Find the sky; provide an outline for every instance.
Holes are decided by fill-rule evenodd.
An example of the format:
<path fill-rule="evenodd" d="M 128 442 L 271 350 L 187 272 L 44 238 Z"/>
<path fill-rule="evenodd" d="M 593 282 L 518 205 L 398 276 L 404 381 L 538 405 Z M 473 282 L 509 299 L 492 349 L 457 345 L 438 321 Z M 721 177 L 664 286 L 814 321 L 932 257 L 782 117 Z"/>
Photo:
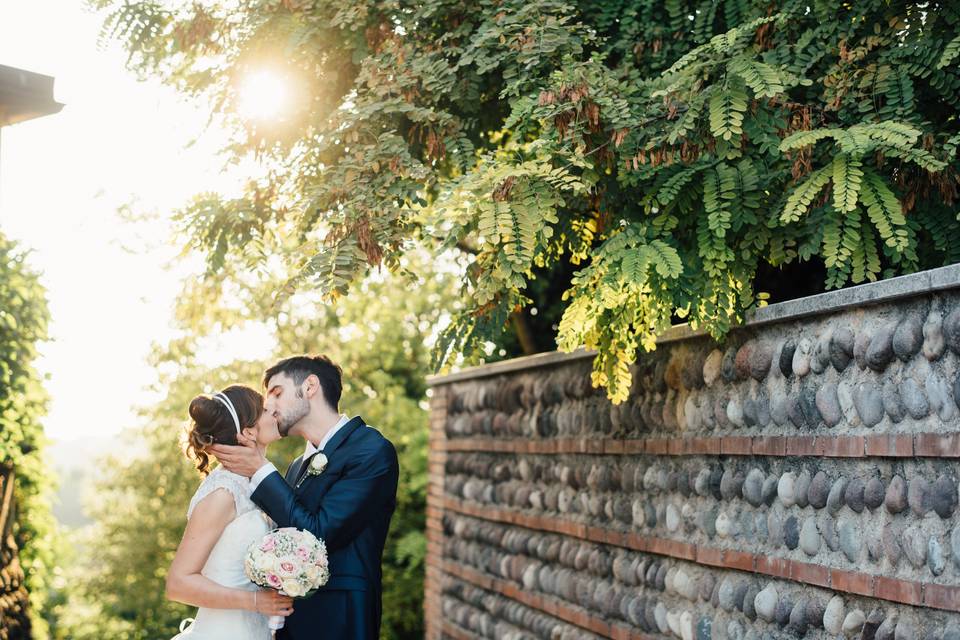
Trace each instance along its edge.
<path fill-rule="evenodd" d="M 123 68 L 124 55 L 116 46 L 98 47 L 100 18 L 85 8 L 81 0 L 0 0 L 0 64 L 55 76 L 55 99 L 66 104 L 61 113 L 0 129 L 0 231 L 31 250 L 30 264 L 43 275 L 52 317 L 50 342 L 43 345 L 38 367 L 48 378 L 46 385 L 52 399 L 44 430 L 55 443 L 103 438 L 138 424 L 134 411 L 156 398 L 149 389 L 156 376 L 145 361 L 153 344 L 171 338 L 172 305 L 190 265 L 168 268 L 179 247 L 169 242 L 172 230 L 169 215 L 195 192 L 230 189 L 216 154 L 224 133 L 205 129 L 206 115 L 155 82 L 141 82 Z M 158 215 L 153 220 L 130 222 L 119 212 L 125 205 Z M 228 344 L 216 353 L 223 360 L 233 355 Z"/>

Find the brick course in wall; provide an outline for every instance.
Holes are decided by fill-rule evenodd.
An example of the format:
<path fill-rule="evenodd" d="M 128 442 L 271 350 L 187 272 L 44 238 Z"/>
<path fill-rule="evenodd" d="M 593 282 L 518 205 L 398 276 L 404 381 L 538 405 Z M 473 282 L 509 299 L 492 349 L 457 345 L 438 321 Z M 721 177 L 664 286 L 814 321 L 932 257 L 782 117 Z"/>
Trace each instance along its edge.
<path fill-rule="evenodd" d="M 936 273 L 937 290 L 904 282 L 868 285 L 850 293 L 863 307 L 800 300 L 763 311 L 762 318 L 732 332 L 724 344 L 678 328 L 634 365 L 635 383 L 627 403 L 613 406 L 589 382 L 590 354 L 549 354 L 486 367 L 431 380 L 426 599 L 427 638 L 681 638 L 685 640 L 758 640 L 788 632 L 794 637 L 856 636 L 867 640 L 960 639 L 960 516 L 958 505 L 960 435 L 960 285 Z"/>

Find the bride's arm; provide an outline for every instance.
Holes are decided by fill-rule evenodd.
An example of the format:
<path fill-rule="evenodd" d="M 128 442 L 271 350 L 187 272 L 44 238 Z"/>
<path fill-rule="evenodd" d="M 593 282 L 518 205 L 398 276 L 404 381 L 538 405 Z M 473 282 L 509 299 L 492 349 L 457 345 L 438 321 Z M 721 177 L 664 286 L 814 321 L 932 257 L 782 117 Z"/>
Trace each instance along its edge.
<path fill-rule="evenodd" d="M 274 590 L 249 591 L 225 587 L 203 576 L 201 571 L 218 539 L 229 522 L 233 520 L 236 513 L 234 499 L 228 491 L 221 489 L 214 491 L 196 505 L 189 519 L 181 541 L 167 574 L 165 595 L 168 599 L 194 606 L 221 609 L 244 609 L 270 615 L 289 615 L 292 611 L 292 599 L 280 595 Z"/>

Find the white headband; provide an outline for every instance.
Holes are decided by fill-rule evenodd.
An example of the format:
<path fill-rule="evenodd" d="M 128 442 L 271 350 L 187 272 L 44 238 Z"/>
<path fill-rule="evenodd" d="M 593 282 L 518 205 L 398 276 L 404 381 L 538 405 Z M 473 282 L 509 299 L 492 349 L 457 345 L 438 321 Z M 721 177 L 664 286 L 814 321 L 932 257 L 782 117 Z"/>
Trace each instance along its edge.
<path fill-rule="evenodd" d="M 219 392 L 213 395 L 213 398 L 219 401 L 226 406 L 234 422 L 238 434 L 240 434 L 241 430 L 240 424 L 237 413 L 233 405 L 228 396 L 221 392 Z"/>

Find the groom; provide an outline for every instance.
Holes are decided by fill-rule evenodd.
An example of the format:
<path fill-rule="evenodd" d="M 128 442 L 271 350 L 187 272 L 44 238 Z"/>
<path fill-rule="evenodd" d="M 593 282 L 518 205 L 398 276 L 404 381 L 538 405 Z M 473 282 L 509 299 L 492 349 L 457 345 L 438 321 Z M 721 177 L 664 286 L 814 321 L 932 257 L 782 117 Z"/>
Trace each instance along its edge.
<path fill-rule="evenodd" d="M 305 452 L 290 465 L 284 478 L 259 452 L 255 445 L 211 447 L 218 460 L 230 471 L 251 478 L 252 500 L 280 526 L 307 530 L 325 542 L 329 557 L 330 580 L 310 598 L 294 602 L 294 610 L 276 636 L 278 640 L 378 640 L 381 617 L 381 559 L 391 517 L 395 508 L 398 479 L 398 462 L 394 445 L 359 417 L 349 418 L 337 411 L 342 387 L 341 368 L 324 356 L 297 356 L 280 361 L 264 373 L 265 409 L 277 418 L 281 436 L 298 435 L 306 439 Z"/>

